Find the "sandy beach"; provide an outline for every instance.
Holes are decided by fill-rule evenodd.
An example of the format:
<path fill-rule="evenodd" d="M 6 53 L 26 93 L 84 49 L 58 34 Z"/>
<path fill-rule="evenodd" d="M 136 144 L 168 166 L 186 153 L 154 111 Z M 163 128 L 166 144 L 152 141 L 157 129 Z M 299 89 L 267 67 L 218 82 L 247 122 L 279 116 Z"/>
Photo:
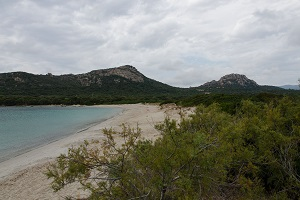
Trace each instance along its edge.
<path fill-rule="evenodd" d="M 134 104 L 132 105 L 108 105 L 102 107 L 119 107 L 124 109 L 123 112 L 103 122 L 93 126 L 81 132 L 79 132 L 65 138 L 35 149 L 6 161 L 0 163 L 0 199 L 10 200 L 27 199 L 64 199 L 64 197 L 71 195 L 80 198 L 84 197 L 85 195 L 84 191 L 78 189 L 79 185 L 72 185 L 56 193 L 54 193 L 50 186 L 51 180 L 48 180 L 44 173 L 48 165 L 58 156 L 62 153 L 66 153 L 69 147 L 80 145 L 85 140 L 89 140 L 96 139 L 100 140 L 103 138 L 102 129 L 107 128 L 112 128 L 117 131 L 121 129 L 120 125 L 124 123 L 132 127 L 136 127 L 138 125 L 142 130 L 142 137 L 150 139 L 154 139 L 159 136 L 159 132 L 154 128 L 155 124 L 161 122 L 168 116 L 175 119 L 179 119 L 179 110 L 172 106 L 161 107 L 157 105 L 152 105 Z"/>

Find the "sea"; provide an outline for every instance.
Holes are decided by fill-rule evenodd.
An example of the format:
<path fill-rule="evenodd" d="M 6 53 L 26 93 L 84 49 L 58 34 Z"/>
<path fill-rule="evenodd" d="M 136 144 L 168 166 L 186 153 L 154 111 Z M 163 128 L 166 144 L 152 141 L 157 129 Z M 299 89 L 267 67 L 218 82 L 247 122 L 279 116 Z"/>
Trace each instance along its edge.
<path fill-rule="evenodd" d="M 33 149 L 66 137 L 72 134 L 77 133 L 116 115 L 123 110 L 120 108 L 110 108 L 82 106 L 69 106 L 65 107 L 59 106 L 36 106 L 32 107 L 0 107 L 0 162 L 4 161 Z"/>

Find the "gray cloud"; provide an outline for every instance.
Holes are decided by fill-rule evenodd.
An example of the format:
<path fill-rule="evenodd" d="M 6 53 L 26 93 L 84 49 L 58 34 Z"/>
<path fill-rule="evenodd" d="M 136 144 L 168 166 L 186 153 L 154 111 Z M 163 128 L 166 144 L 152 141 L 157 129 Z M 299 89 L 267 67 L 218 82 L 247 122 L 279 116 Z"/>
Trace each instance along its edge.
<path fill-rule="evenodd" d="M 300 4 L 298 1 L 270 0 L 263 1 L 221 0 L 214 1 L 204 0 L 173 1 L 157 0 L 153 1 L 139 0 L 128 1 L 122 0 L 90 0 L 86 1 L 30 0 L 13 0 L 9 1 L 0 1 L 0 57 L 1 61 L 0 72 L 17 71 L 26 71 L 34 73 L 45 73 L 50 72 L 55 74 L 72 73 L 81 73 L 96 69 L 111 67 L 127 64 L 131 64 L 148 77 L 176 86 L 188 87 L 202 84 L 213 79 L 217 79 L 228 73 L 241 73 L 246 75 L 261 84 L 280 85 L 287 84 L 295 84 L 300 74 L 299 61 L 300 30 L 299 17 Z"/>

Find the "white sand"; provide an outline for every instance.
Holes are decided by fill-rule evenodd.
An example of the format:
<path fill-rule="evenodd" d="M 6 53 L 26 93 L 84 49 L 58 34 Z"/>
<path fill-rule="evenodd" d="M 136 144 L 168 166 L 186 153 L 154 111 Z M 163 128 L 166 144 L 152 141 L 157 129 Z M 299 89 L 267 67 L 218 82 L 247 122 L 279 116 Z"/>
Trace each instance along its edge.
<path fill-rule="evenodd" d="M 179 117 L 179 111 L 172 107 L 166 107 L 162 109 L 156 105 L 151 105 L 133 104 L 135 105 L 102 106 L 105 107 L 121 107 L 125 111 L 114 117 L 92 127 L 82 132 L 74 134 L 65 138 L 38 148 L 21 155 L 0 163 L 0 199 L 10 200 L 43 199 L 63 199 L 63 197 L 70 195 L 78 197 L 84 197 L 84 192 L 78 189 L 79 185 L 74 185 L 67 187 L 56 193 L 54 193 L 50 186 L 51 180 L 48 180 L 44 174 L 49 163 L 62 153 L 66 153 L 68 148 L 82 143 L 84 140 L 99 139 L 103 138 L 102 131 L 103 128 L 112 128 L 116 130 L 121 130 L 120 124 L 124 123 L 133 127 L 139 126 L 142 130 L 142 136 L 146 138 L 155 138 L 159 136 L 159 132 L 155 130 L 154 125 L 163 121 L 166 116 L 178 119 Z"/>

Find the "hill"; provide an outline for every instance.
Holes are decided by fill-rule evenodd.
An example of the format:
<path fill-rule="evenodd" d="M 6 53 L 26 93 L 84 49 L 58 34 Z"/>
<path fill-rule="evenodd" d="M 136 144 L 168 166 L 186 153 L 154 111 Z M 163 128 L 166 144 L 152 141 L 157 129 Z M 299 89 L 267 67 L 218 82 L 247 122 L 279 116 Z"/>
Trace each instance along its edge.
<path fill-rule="evenodd" d="M 299 92 L 294 90 L 286 90 L 278 87 L 270 86 L 260 86 L 255 81 L 248 79 L 245 75 L 235 74 L 224 75 L 219 81 L 213 80 L 198 87 L 184 88 L 180 88 L 171 86 L 152 79 L 145 76 L 134 67 L 129 65 L 112 68 L 95 70 L 87 73 L 77 74 L 54 75 L 49 73 L 45 75 L 38 75 L 22 72 L 0 73 L 0 105 L 26 105 L 73 104 L 83 104 L 87 105 L 102 104 L 118 104 L 148 102 L 158 102 L 163 103 L 184 101 L 197 95 L 216 94 L 246 94 L 248 95 L 261 93 L 290 94 Z"/>
<path fill-rule="evenodd" d="M 298 90 L 300 89 L 298 85 L 284 85 L 282 86 L 278 86 L 281 88 L 285 89 Z"/>
<path fill-rule="evenodd" d="M 283 93 L 283 89 L 278 87 L 272 86 L 259 85 L 254 81 L 250 79 L 248 79 L 245 75 L 237 74 L 229 74 L 222 77 L 217 81 L 214 80 L 206 83 L 196 88 L 198 91 L 206 93 L 250 93 L 269 92 L 273 92 L 277 93 L 281 91 Z"/>
<path fill-rule="evenodd" d="M 96 70 L 87 73 L 75 75 L 71 74 L 55 76 L 51 74 L 43 75 L 38 75 L 22 72 L 16 72 L 0 74 L 0 95 L 30 95 L 28 96 L 37 95 L 62 95 L 66 96 L 81 95 L 116 95 L 120 96 L 125 95 L 186 95 L 192 93 L 196 93 L 196 91 L 173 87 L 146 77 L 135 68 L 128 65 L 119 67 L 106 69 Z"/>

